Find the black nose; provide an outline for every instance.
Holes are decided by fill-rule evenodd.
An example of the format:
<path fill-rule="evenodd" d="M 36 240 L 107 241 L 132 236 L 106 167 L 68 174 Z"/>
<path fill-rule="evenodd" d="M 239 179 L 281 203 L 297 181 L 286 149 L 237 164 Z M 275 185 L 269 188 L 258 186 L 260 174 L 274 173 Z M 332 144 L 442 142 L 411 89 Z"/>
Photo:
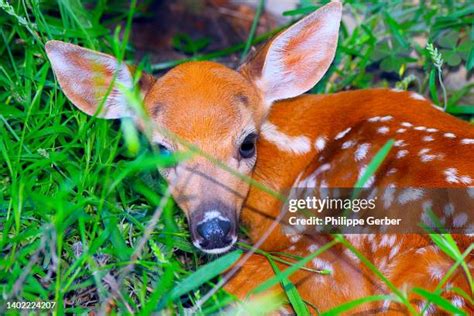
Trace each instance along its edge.
<path fill-rule="evenodd" d="M 233 241 L 229 234 L 231 227 L 231 221 L 227 220 L 216 217 L 217 218 L 210 219 L 198 224 L 197 229 L 198 234 L 202 237 L 202 241 L 200 243 L 201 248 L 210 249 L 222 248 L 228 246 Z"/>

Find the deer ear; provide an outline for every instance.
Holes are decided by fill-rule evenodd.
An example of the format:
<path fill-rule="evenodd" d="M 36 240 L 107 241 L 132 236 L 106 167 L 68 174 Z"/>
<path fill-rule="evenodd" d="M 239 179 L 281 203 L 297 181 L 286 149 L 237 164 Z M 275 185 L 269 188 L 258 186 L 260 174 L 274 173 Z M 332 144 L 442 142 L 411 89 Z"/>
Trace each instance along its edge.
<path fill-rule="evenodd" d="M 322 77 L 326 72 L 334 58 L 338 40 L 338 34 L 343 6 L 335 1 L 326 5 L 315 12 L 307 16 L 277 36 L 260 50 L 254 56 L 249 62 L 241 66 L 240 72 L 254 83 L 264 96 L 266 105 L 270 106 L 274 101 L 298 96 L 312 88 Z"/>
<path fill-rule="evenodd" d="M 59 41 L 48 41 L 46 44 L 46 53 L 51 62 L 53 70 L 62 89 L 65 94 L 72 103 L 82 111 L 88 114 L 108 119 L 113 119 L 125 117 L 135 117 L 134 113 L 127 104 L 126 98 L 122 92 L 123 88 L 128 89 L 132 88 L 133 84 L 132 72 L 133 68 L 129 68 L 125 63 L 119 63 L 114 57 L 77 46 Z M 154 78 L 150 75 L 143 75 L 139 82 L 142 94 L 143 96 L 154 82 Z M 111 88 L 110 86 L 114 78 L 114 74 L 116 74 L 115 80 Z M 103 101 L 103 108 L 99 112 L 99 107 Z M 102 100 L 107 96 L 105 102 Z M 110 87 L 110 91 L 108 95 L 107 94 Z"/>

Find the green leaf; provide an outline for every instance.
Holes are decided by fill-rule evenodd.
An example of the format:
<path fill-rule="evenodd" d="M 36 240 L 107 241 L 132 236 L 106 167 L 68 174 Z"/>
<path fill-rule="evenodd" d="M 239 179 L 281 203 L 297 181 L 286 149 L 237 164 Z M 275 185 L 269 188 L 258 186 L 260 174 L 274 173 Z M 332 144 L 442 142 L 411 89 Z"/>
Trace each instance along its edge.
<path fill-rule="evenodd" d="M 394 56 L 391 55 L 386 58 L 384 58 L 380 65 L 380 68 L 385 71 L 388 72 L 398 72 L 399 68 L 400 70 L 401 63 L 400 59 L 395 56 Z"/>
<path fill-rule="evenodd" d="M 304 15 L 305 15 L 315 11 L 318 7 L 311 5 L 312 6 L 308 6 L 292 10 L 285 11 L 281 14 L 284 16 Z"/>
<path fill-rule="evenodd" d="M 436 70 L 434 69 L 432 69 L 430 73 L 429 80 L 429 86 L 431 97 L 435 104 L 438 105 L 440 104 L 439 101 L 436 84 Z"/>
<path fill-rule="evenodd" d="M 138 133 L 135 125 L 132 120 L 128 119 L 129 118 L 125 118 L 121 120 L 121 125 L 123 133 L 124 140 L 127 148 L 130 154 L 134 155 L 133 156 L 137 155 L 140 149 L 140 143 Z"/>
<path fill-rule="evenodd" d="M 446 311 L 457 315 L 467 315 L 467 313 L 453 305 L 451 302 L 444 298 L 439 295 L 430 292 L 424 289 L 420 288 L 415 288 L 414 287 L 413 292 L 423 297 L 424 297 Z"/>
<path fill-rule="evenodd" d="M 387 24 L 392 34 L 397 41 L 402 47 L 407 48 L 409 47 L 409 43 L 405 39 L 400 31 L 401 30 L 401 26 L 396 22 L 388 12 L 384 12 L 385 21 Z"/>
<path fill-rule="evenodd" d="M 232 252 L 225 255 L 200 267 L 200 268 L 180 282 L 176 287 L 174 287 L 169 296 L 170 300 L 174 300 L 207 282 L 213 278 L 217 276 L 226 270 L 240 258 L 242 251 L 238 250 L 233 252 Z"/>
<path fill-rule="evenodd" d="M 103 210 L 101 214 L 104 225 L 110 232 L 109 238 L 113 246 L 114 251 L 118 258 L 122 261 L 128 261 L 132 253 L 132 249 L 127 245 L 119 229 L 118 230 L 118 225 L 116 217 L 112 215 L 107 211 Z"/>
<path fill-rule="evenodd" d="M 447 63 L 448 65 L 453 67 L 458 66 L 461 62 L 461 58 L 459 54 L 456 51 L 452 50 L 453 51 L 447 50 L 440 50 L 441 55 L 442 53 L 443 58 Z"/>
<path fill-rule="evenodd" d="M 459 39 L 459 34 L 458 32 L 450 31 L 450 32 L 443 34 L 443 35 L 438 42 L 441 47 L 448 48 L 455 48 L 457 43 Z"/>
<path fill-rule="evenodd" d="M 470 50 L 467 58 L 466 67 L 468 71 L 471 71 L 474 67 L 474 45 Z"/>
<path fill-rule="evenodd" d="M 448 106 L 446 112 L 453 114 L 469 114 L 474 115 L 474 106 L 466 105 L 462 105 L 458 106 Z"/>
<path fill-rule="evenodd" d="M 389 300 L 393 300 L 393 297 L 389 295 L 372 295 L 374 296 L 369 296 L 353 300 L 346 303 L 344 303 L 325 312 L 321 313 L 320 316 L 335 316 L 340 315 L 355 308 L 356 307 L 363 304 L 372 302 Z"/>
<path fill-rule="evenodd" d="M 462 254 L 457 245 L 453 237 L 449 234 L 430 234 L 430 237 L 441 250 L 446 254 L 456 261 L 458 260 L 462 260 Z M 461 264 L 462 268 L 463 268 L 469 283 L 472 292 L 474 292 L 474 282 L 469 268 L 466 262 L 462 261 Z"/>
<path fill-rule="evenodd" d="M 177 33 L 172 39 L 171 43 L 174 48 L 188 54 L 194 54 L 202 50 L 208 46 L 211 41 L 207 38 L 201 38 L 194 40 L 187 34 L 181 33 Z"/>
<path fill-rule="evenodd" d="M 281 283 L 291 305 L 298 316 L 303 315 L 310 315 L 309 311 L 305 303 L 301 297 L 299 293 L 294 284 L 285 277 L 281 277 Z M 278 277 L 281 273 L 280 269 L 269 256 L 267 258 L 275 273 Z"/>

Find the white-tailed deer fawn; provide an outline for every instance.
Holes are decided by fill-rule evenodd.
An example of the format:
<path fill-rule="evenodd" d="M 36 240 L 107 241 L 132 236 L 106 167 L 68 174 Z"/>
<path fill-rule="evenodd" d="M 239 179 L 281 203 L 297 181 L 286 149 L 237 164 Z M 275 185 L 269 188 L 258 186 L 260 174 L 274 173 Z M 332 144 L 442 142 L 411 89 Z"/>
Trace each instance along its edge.
<path fill-rule="evenodd" d="M 315 85 L 325 73 L 334 58 L 342 9 L 340 3 L 330 3 L 297 23 L 274 38 L 236 71 L 212 62 L 189 62 L 176 67 L 158 79 L 146 74 L 139 81 L 145 110 L 155 128 L 151 134 L 151 141 L 165 151 L 185 150 L 185 145 L 161 131 L 158 126 L 187 141 L 242 174 L 252 176 L 273 190 L 283 193 L 302 182 L 313 187 L 353 187 L 367 165 L 388 139 L 395 139 L 395 146 L 366 186 L 381 188 L 407 187 L 430 188 L 466 187 L 472 184 L 474 176 L 474 130 L 470 125 L 435 109 L 427 100 L 417 94 L 383 89 L 337 93 L 333 95 L 301 95 Z M 197 155 L 161 172 L 172 184 L 173 197 L 187 216 L 194 246 L 208 253 L 221 253 L 230 249 L 236 240 L 239 217 L 248 228 L 252 241 L 258 241 L 282 210 L 283 204 L 279 199 L 256 188 L 203 157 Z M 121 88 L 114 85 L 102 109 L 98 108 L 113 80 L 126 88 L 133 87 L 133 69 L 118 63 L 113 57 L 57 41 L 49 41 L 46 46 L 55 74 L 66 96 L 82 111 L 109 119 L 131 117 L 142 129 L 146 123 L 129 108 Z M 433 290 L 454 261 L 439 251 L 424 235 L 385 235 L 361 234 L 347 236 L 357 250 L 370 260 L 395 286 L 406 291 L 415 286 Z M 331 276 L 299 270 L 290 278 L 297 286 L 303 298 L 322 311 L 347 301 L 373 294 L 389 293 L 390 289 L 348 250 L 339 245 L 326 251 L 311 262 L 311 268 L 332 270 Z M 300 232 L 289 233 L 281 223 L 261 246 L 268 251 L 280 251 L 299 256 L 307 256 L 332 239 L 331 235 Z M 264 257 L 253 255 L 226 287 L 231 292 L 242 298 L 264 280 L 273 276 L 273 270 Z M 452 287 L 459 287 L 466 293 L 472 293 L 465 275 L 460 269 L 449 280 L 444 294 L 457 307 L 473 310 L 468 299 L 453 291 Z M 359 307 L 357 311 L 407 313 L 405 305 L 388 301 L 368 303 Z M 424 299 L 410 293 L 407 298 L 417 311 L 423 309 Z M 469 213 L 473 209 L 466 209 L 455 222 L 468 231 Z M 471 242 L 467 235 L 455 235 L 461 249 Z M 390 205 L 401 203 L 399 197 L 391 195 L 384 202 Z M 411 200 L 428 200 L 422 189 Z M 434 307 L 430 305 L 425 310 L 434 313 Z M 444 215 L 453 214 L 452 205 Z M 472 256 L 466 259 L 472 265 Z"/>

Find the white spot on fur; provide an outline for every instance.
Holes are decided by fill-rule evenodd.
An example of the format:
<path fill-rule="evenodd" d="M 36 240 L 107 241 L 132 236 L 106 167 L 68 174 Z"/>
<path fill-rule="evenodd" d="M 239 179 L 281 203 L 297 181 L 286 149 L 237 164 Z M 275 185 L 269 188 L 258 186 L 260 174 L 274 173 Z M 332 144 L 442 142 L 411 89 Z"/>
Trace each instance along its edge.
<path fill-rule="evenodd" d="M 429 148 L 424 148 L 420 150 L 419 153 L 420 156 L 428 153 L 430 150 Z"/>
<path fill-rule="evenodd" d="M 463 298 L 459 296 L 454 296 L 451 300 L 451 302 L 455 307 L 459 308 L 463 308 L 465 303 L 464 302 L 464 298 Z"/>
<path fill-rule="evenodd" d="M 411 98 L 417 100 L 422 100 L 422 101 L 426 100 L 423 96 L 417 93 L 413 92 L 411 94 Z"/>
<path fill-rule="evenodd" d="M 365 183 L 363 186 L 363 188 L 368 188 L 372 186 L 375 180 L 375 177 L 373 176 L 371 176 Z M 361 167 L 358 174 L 358 181 L 360 180 L 365 173 L 366 169 L 367 169 L 367 165 L 365 165 Z"/>
<path fill-rule="evenodd" d="M 360 261 L 360 259 L 350 250 L 346 248 L 344 251 L 345 255 L 349 258 L 356 263 L 359 263 Z"/>
<path fill-rule="evenodd" d="M 422 205 L 422 209 L 425 210 L 432 210 L 432 204 L 433 204 L 431 200 L 426 200 L 428 201 L 424 201 Z"/>
<path fill-rule="evenodd" d="M 426 132 L 433 133 L 437 132 L 439 130 L 435 128 L 428 128 L 426 131 Z"/>
<path fill-rule="evenodd" d="M 444 271 L 442 267 L 440 265 L 436 264 L 433 264 L 428 267 L 428 271 L 432 280 L 440 280 L 442 279 L 444 275 Z"/>
<path fill-rule="evenodd" d="M 474 139 L 470 138 L 466 138 L 461 140 L 461 144 L 474 144 Z"/>
<path fill-rule="evenodd" d="M 379 127 L 377 130 L 378 133 L 382 134 L 386 134 L 388 133 L 390 129 L 386 126 L 381 126 L 383 127 Z"/>
<path fill-rule="evenodd" d="M 296 235 L 291 235 L 290 238 L 291 243 L 293 243 L 293 244 L 298 242 L 301 238 L 302 236 L 298 234 L 294 234 Z"/>
<path fill-rule="evenodd" d="M 453 226 L 456 227 L 461 227 L 465 225 L 467 223 L 468 217 L 466 213 L 461 213 L 457 215 L 453 218 Z"/>
<path fill-rule="evenodd" d="M 318 152 L 322 152 L 326 146 L 327 138 L 323 136 L 322 137 L 318 137 L 315 142 L 315 148 Z"/>
<path fill-rule="evenodd" d="M 395 168 L 391 168 L 391 169 L 387 171 L 387 175 L 391 175 L 396 173 L 398 170 Z"/>
<path fill-rule="evenodd" d="M 423 131 L 427 129 L 425 126 L 418 126 L 413 129 L 420 131 Z"/>
<path fill-rule="evenodd" d="M 392 247 L 389 254 L 389 258 L 390 260 L 394 258 L 398 253 L 400 249 L 401 245 L 400 243 Z"/>
<path fill-rule="evenodd" d="M 422 139 L 423 141 L 428 142 L 434 141 L 434 138 L 431 136 L 424 136 Z"/>
<path fill-rule="evenodd" d="M 316 174 L 318 174 L 318 175 L 323 172 L 330 170 L 331 166 L 329 163 L 326 163 L 322 165 L 316 170 Z"/>
<path fill-rule="evenodd" d="M 394 142 L 394 147 L 403 147 L 407 146 L 407 145 L 404 140 L 398 140 Z"/>
<path fill-rule="evenodd" d="M 356 142 L 351 140 L 344 142 L 341 147 L 342 149 L 346 149 L 350 148 L 354 146 Z"/>
<path fill-rule="evenodd" d="M 378 116 L 374 116 L 376 117 L 369 118 L 368 121 L 371 122 L 376 122 L 380 121 L 380 118 L 382 117 Z"/>
<path fill-rule="evenodd" d="M 332 275 L 334 273 L 332 265 L 328 262 L 324 260 L 317 257 L 313 259 L 312 262 L 315 268 L 321 270 L 330 270 Z"/>
<path fill-rule="evenodd" d="M 456 135 L 452 133 L 444 133 L 443 136 L 447 138 L 456 138 Z"/>
<path fill-rule="evenodd" d="M 295 154 L 305 154 L 311 151 L 310 139 L 305 136 L 290 136 L 283 133 L 279 131 L 277 126 L 269 122 L 265 122 L 262 127 L 262 135 L 265 139 L 274 144 L 282 151 L 289 152 Z"/>
<path fill-rule="evenodd" d="M 409 152 L 406 150 L 401 150 L 397 152 L 396 157 L 398 159 L 405 157 Z"/>
<path fill-rule="evenodd" d="M 446 177 L 446 181 L 449 183 L 459 183 L 459 180 L 457 176 L 457 169 L 453 168 L 449 168 L 445 170 L 444 173 Z"/>
<path fill-rule="evenodd" d="M 418 200 L 422 197 L 424 193 L 422 189 L 416 189 L 408 188 L 410 189 L 406 189 L 399 194 L 398 198 L 398 202 L 403 205 L 409 202 Z"/>
<path fill-rule="evenodd" d="M 467 184 L 468 185 L 472 183 L 472 178 L 469 176 L 462 176 L 459 178 L 460 180 L 463 184 Z"/>
<path fill-rule="evenodd" d="M 319 248 L 318 245 L 314 244 L 311 244 L 307 249 L 308 251 L 312 253 L 316 252 Z"/>
<path fill-rule="evenodd" d="M 401 125 L 405 127 L 411 127 L 414 125 L 408 122 L 402 122 Z"/>
<path fill-rule="evenodd" d="M 367 156 L 368 151 L 370 147 L 370 145 L 369 143 L 365 143 L 358 146 L 354 154 L 355 159 L 356 161 L 360 161 L 366 158 Z"/>
<path fill-rule="evenodd" d="M 401 128 L 397 130 L 396 133 L 405 133 L 406 132 L 406 128 Z"/>
<path fill-rule="evenodd" d="M 395 186 L 392 184 L 390 184 L 385 190 L 383 195 L 384 207 L 385 209 L 389 209 L 393 202 L 394 198 Z"/>
<path fill-rule="evenodd" d="M 437 157 L 436 155 L 426 154 L 427 155 L 422 155 L 420 159 L 423 162 L 428 162 L 433 160 Z"/>
<path fill-rule="evenodd" d="M 444 207 L 443 213 L 448 217 L 454 214 L 454 205 L 451 203 L 447 203 Z"/>
<path fill-rule="evenodd" d="M 393 117 L 389 115 L 387 116 L 381 117 L 380 120 L 382 122 L 384 122 L 392 120 L 393 118 Z"/>
<path fill-rule="evenodd" d="M 387 235 L 387 234 L 382 236 L 380 243 L 380 247 L 393 247 L 394 244 L 396 240 L 397 236 L 393 234 Z"/>
<path fill-rule="evenodd" d="M 467 185 L 472 183 L 472 179 L 470 176 L 466 176 L 468 175 L 462 176 L 458 175 L 458 170 L 454 168 L 449 168 L 445 170 L 444 173 L 446 177 L 446 181 L 449 183 L 460 183 L 467 184 Z"/>
<path fill-rule="evenodd" d="M 343 138 L 346 134 L 350 132 L 351 128 L 350 127 L 346 129 L 336 135 L 335 139 L 337 140 Z"/>

